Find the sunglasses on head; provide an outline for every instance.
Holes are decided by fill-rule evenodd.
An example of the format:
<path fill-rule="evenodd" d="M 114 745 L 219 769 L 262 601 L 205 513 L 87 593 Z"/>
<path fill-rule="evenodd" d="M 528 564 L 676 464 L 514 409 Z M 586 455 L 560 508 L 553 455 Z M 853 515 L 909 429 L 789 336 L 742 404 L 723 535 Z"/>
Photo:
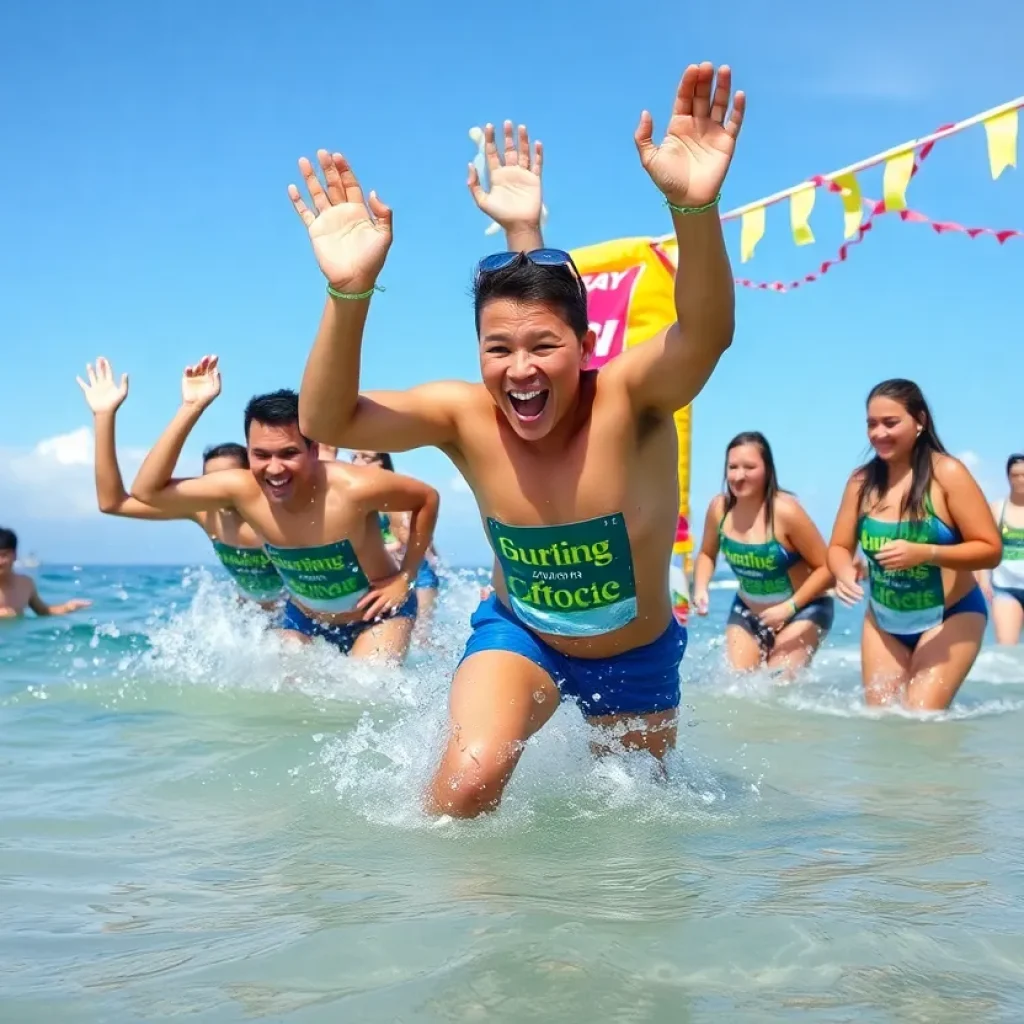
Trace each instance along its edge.
<path fill-rule="evenodd" d="M 586 298 L 586 288 L 581 275 L 570 254 L 563 250 L 548 248 L 541 248 L 526 252 L 515 252 L 509 251 L 492 254 L 481 259 L 478 264 L 476 273 L 477 281 L 482 275 L 496 272 L 508 268 L 522 258 L 537 266 L 546 267 L 566 267 L 570 269 L 578 283 L 582 293 Z"/>

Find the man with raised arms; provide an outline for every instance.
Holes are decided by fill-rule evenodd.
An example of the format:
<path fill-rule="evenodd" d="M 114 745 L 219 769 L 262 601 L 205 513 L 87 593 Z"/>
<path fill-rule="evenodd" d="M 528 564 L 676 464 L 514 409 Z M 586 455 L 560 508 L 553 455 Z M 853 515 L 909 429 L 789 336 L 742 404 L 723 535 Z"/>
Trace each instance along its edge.
<path fill-rule="evenodd" d="M 141 467 L 132 488 L 133 497 L 159 510 L 180 515 L 233 510 L 265 541 L 265 549 L 289 595 L 280 625 L 285 633 L 303 641 L 319 636 L 355 657 L 400 661 L 407 652 L 416 610 L 413 582 L 420 562 L 431 541 L 439 503 L 437 491 L 422 482 L 377 468 L 320 460 L 316 443 L 303 436 L 298 427 L 298 395 L 286 390 L 252 398 L 245 410 L 244 425 L 250 468 L 228 469 L 185 480 L 170 478 L 184 443 L 205 409 L 218 397 L 221 385 L 216 356 L 208 356 L 184 371 L 182 406 Z M 411 512 L 410 541 L 400 568 L 385 550 L 378 521 L 379 510 Z"/>
<path fill-rule="evenodd" d="M 717 206 L 743 117 L 745 97 L 738 91 L 730 113 L 731 71 L 706 64 L 686 68 L 664 140 L 656 146 L 651 115 L 644 110 L 634 137 L 641 162 L 670 208 L 680 251 L 674 301 L 679 322 L 595 372 L 586 369 L 596 341 L 588 322 L 586 290 L 568 254 L 541 247 L 539 145 L 532 161 L 526 131 L 506 129 L 504 164 L 499 159 L 490 127 L 486 136 L 493 188 L 484 194 L 471 170 L 469 187 L 483 210 L 506 228 L 510 251 L 481 260 L 473 290 L 483 384 L 437 382 L 402 391 L 358 393 L 360 351 L 368 307 L 392 240 L 392 213 L 372 191 L 367 202 L 344 156 L 318 151 L 324 185 L 307 159 L 299 163 L 313 209 L 308 207 L 294 184 L 288 191 L 328 283 L 327 303 L 301 386 L 300 422 L 306 435 L 344 447 L 395 452 L 432 444 L 450 456 L 473 490 L 495 555 L 494 594 L 482 602 L 472 619 L 473 631 L 451 687 L 449 739 L 426 800 L 431 813 L 471 816 L 495 807 L 527 739 L 551 717 L 561 696 L 575 699 L 592 723 L 614 727 L 621 744 L 662 756 L 674 742 L 685 632 L 673 619 L 667 576 L 678 512 L 677 439 L 672 415 L 698 395 L 734 335 L 734 291 Z"/>

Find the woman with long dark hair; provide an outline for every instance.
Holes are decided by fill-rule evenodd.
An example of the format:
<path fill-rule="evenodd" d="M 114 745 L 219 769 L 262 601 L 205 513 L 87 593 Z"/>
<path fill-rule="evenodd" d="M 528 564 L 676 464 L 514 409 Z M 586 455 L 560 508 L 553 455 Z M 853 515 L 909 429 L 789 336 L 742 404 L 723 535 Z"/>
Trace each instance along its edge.
<path fill-rule="evenodd" d="M 792 673 L 809 662 L 833 623 L 834 601 L 825 593 L 833 581 L 826 564 L 825 540 L 794 496 L 780 489 L 770 445 L 761 432 L 741 432 L 727 445 L 723 490 L 708 506 L 701 546 L 695 563 L 693 605 L 699 615 L 706 615 L 709 603 L 708 588 L 720 551 L 739 580 L 739 590 L 729 615 L 726 630 L 727 653 L 733 669 L 750 670 L 762 665 Z"/>
<path fill-rule="evenodd" d="M 867 559 L 871 596 L 862 631 L 862 675 L 868 704 L 886 704 L 900 697 L 905 706 L 926 711 L 948 708 L 978 655 L 987 619 L 987 609 L 973 572 L 998 565 L 1002 547 L 994 518 L 977 483 L 964 465 L 945 451 L 921 389 L 908 379 L 885 380 L 870 391 L 867 402 L 867 434 L 875 456 L 853 473 L 846 487 L 829 546 L 829 566 L 836 578 L 836 595 L 849 605 L 864 597 L 853 558 L 859 544 Z"/>
<path fill-rule="evenodd" d="M 1005 467 L 1010 489 L 1008 498 L 992 503 L 991 509 L 996 519 L 1002 542 L 1002 561 L 990 572 L 982 569 L 976 575 L 991 606 L 994 630 L 997 643 L 1004 645 L 1017 645 L 1024 623 L 1024 454 L 1017 453 L 1010 456 Z"/>
<path fill-rule="evenodd" d="M 439 590 L 439 578 L 435 568 L 438 558 L 436 549 L 432 542 L 425 557 L 421 563 L 414 583 L 417 599 L 417 614 L 414 639 L 421 643 L 428 635 Z M 386 547 L 396 558 L 401 559 L 408 541 L 409 533 L 409 516 L 404 513 L 393 514 L 381 512 L 379 516 Z M 356 451 L 352 456 L 353 463 L 364 465 L 378 465 L 390 472 L 395 472 L 392 456 L 388 452 Z"/>

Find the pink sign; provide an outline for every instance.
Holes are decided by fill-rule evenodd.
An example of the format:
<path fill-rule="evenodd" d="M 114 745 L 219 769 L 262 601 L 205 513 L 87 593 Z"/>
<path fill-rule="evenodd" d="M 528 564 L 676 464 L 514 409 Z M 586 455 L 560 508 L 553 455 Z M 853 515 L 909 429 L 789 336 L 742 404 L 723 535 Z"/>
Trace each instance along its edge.
<path fill-rule="evenodd" d="M 624 270 L 610 271 L 582 275 L 588 294 L 588 310 L 591 330 L 598 336 L 593 356 L 588 364 L 588 369 L 596 369 L 622 352 L 625 341 L 630 304 L 637 283 L 643 270 L 642 264 Z"/>

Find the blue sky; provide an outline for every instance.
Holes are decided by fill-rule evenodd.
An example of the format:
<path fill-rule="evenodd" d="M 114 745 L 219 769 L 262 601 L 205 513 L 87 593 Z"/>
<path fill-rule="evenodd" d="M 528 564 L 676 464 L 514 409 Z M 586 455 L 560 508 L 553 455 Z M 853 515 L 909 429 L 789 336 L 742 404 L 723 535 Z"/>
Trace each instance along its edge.
<path fill-rule="evenodd" d="M 6 10 L 0 52 L 5 157 L 0 163 L 0 345 L 5 369 L 0 426 L 0 517 L 18 529 L 25 547 L 52 561 L 188 561 L 206 558 L 206 544 L 194 526 L 120 523 L 90 512 L 88 412 L 73 379 L 86 362 L 104 353 L 133 379 L 118 425 L 129 471 L 175 410 L 181 367 L 208 351 L 221 355 L 225 392 L 198 427 L 186 469 L 205 443 L 240 437 L 242 404 L 254 392 L 298 383 L 321 307 L 323 283 L 285 193 L 298 157 L 322 146 L 345 151 L 362 180 L 394 207 L 396 239 L 371 316 L 364 355 L 364 386 L 402 387 L 436 377 L 478 378 L 468 285 L 474 260 L 497 246 L 464 188 L 470 126 L 509 117 L 527 124 L 546 146 L 547 241 L 563 247 L 668 230 L 664 209 L 638 163 L 631 137 L 640 109 L 649 106 L 662 129 L 681 69 L 692 60 L 728 61 L 749 97 L 748 117 L 723 199 L 727 209 L 1020 95 L 1024 8 L 1010 0 L 972 4 L 970 18 L 938 18 L 934 4 L 866 2 L 855 7 L 737 3 L 704 15 L 672 3 L 487 6 L 390 4 L 42 2 Z M 720 478 L 724 442 L 739 429 L 762 429 L 773 443 L 783 485 L 796 491 L 827 531 L 846 476 L 864 450 L 863 397 L 885 376 L 910 376 L 923 385 L 948 448 L 971 453 L 983 484 L 998 489 L 1004 455 L 1022 447 L 1020 345 L 1024 241 L 969 240 L 894 221 L 882 221 L 850 261 L 810 288 L 784 296 L 740 290 L 736 342 L 695 407 L 692 497 L 697 521 Z M 936 218 L 997 227 L 1024 227 L 1024 182 L 1018 170 L 991 182 L 981 127 L 941 143 L 908 191 L 910 205 Z M 794 248 L 785 205 L 773 209 L 755 259 L 740 269 L 738 224 L 726 228 L 735 269 L 745 277 L 788 280 L 832 255 L 842 238 L 839 205 L 821 193 L 812 221 L 818 244 Z M 434 482 L 444 494 L 438 544 L 456 562 L 478 561 L 486 550 L 473 505 L 444 456 L 428 450 L 399 457 L 399 468 Z M 880 194 L 880 171 L 861 177 L 866 194 Z"/>

